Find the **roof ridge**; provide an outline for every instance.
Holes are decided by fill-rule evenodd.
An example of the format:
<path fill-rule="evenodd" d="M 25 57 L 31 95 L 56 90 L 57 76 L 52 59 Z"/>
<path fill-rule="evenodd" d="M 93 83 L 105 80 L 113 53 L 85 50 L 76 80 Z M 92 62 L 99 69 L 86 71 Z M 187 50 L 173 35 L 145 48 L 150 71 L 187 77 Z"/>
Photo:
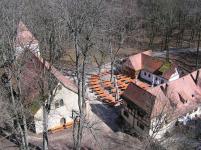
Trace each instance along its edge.
<path fill-rule="evenodd" d="M 52 65 L 50 65 L 50 63 L 41 57 L 42 56 L 37 55 L 31 51 L 30 51 L 39 61 L 41 63 L 45 65 L 46 69 L 51 69 L 50 71 L 57 79 L 60 83 L 68 89 L 75 93 L 79 92 L 77 91 L 77 87 L 76 84 L 75 84 L 70 80 L 65 77 L 67 76 L 65 76 L 57 69 Z"/>

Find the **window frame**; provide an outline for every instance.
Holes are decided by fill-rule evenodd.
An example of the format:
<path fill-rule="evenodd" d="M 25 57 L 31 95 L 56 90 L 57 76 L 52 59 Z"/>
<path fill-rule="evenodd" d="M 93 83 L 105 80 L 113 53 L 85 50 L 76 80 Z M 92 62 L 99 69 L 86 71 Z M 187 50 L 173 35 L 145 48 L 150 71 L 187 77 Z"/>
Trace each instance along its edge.
<path fill-rule="evenodd" d="M 125 110 L 124 109 L 123 113 L 125 117 L 129 118 L 129 113 Z"/>
<path fill-rule="evenodd" d="M 62 99 L 60 99 L 59 102 L 60 107 L 64 106 L 64 100 Z"/>
<path fill-rule="evenodd" d="M 60 106 L 60 104 L 58 100 L 55 102 L 55 109 L 59 108 Z"/>
<path fill-rule="evenodd" d="M 145 127 L 141 122 L 137 121 L 137 126 L 142 130 L 146 129 L 145 128 Z"/>

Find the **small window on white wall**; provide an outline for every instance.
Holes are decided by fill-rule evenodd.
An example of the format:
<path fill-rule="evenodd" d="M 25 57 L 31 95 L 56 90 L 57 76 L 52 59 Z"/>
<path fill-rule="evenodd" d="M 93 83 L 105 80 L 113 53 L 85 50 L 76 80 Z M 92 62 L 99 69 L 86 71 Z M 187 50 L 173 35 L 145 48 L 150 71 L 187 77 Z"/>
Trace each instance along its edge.
<path fill-rule="evenodd" d="M 59 108 L 59 102 L 57 100 L 55 103 L 55 108 Z"/>
<path fill-rule="evenodd" d="M 137 126 L 143 130 L 144 130 L 144 125 L 138 121 L 137 122 Z"/>
<path fill-rule="evenodd" d="M 144 73 L 145 77 L 147 74 L 145 71 Z"/>
<path fill-rule="evenodd" d="M 66 124 L 66 119 L 64 117 L 60 119 L 60 124 L 62 125 Z"/>
<path fill-rule="evenodd" d="M 55 103 L 55 108 L 58 108 L 64 106 L 64 102 L 63 99 L 59 99 L 61 100 L 57 100 Z"/>
<path fill-rule="evenodd" d="M 63 106 L 64 106 L 64 102 L 63 99 L 60 99 L 60 107 Z"/>

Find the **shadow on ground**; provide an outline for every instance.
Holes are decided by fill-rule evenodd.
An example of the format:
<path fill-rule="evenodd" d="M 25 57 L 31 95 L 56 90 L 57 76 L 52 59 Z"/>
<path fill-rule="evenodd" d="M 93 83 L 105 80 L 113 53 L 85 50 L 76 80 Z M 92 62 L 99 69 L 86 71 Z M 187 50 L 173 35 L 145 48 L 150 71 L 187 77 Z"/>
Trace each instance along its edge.
<path fill-rule="evenodd" d="M 120 131 L 120 125 L 119 121 L 120 111 L 120 106 L 109 106 L 106 104 L 90 104 L 93 114 L 94 112 L 106 125 L 107 123 L 107 126 L 111 128 L 113 131 L 114 132 Z"/>

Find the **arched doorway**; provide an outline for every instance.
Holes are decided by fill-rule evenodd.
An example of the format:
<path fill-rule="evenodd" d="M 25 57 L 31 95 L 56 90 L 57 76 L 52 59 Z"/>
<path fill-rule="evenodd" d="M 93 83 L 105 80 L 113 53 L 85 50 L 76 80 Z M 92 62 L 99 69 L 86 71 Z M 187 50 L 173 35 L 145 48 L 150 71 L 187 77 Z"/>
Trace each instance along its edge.
<path fill-rule="evenodd" d="M 64 117 L 60 119 L 60 123 L 61 125 L 65 125 L 66 123 L 66 119 Z"/>

